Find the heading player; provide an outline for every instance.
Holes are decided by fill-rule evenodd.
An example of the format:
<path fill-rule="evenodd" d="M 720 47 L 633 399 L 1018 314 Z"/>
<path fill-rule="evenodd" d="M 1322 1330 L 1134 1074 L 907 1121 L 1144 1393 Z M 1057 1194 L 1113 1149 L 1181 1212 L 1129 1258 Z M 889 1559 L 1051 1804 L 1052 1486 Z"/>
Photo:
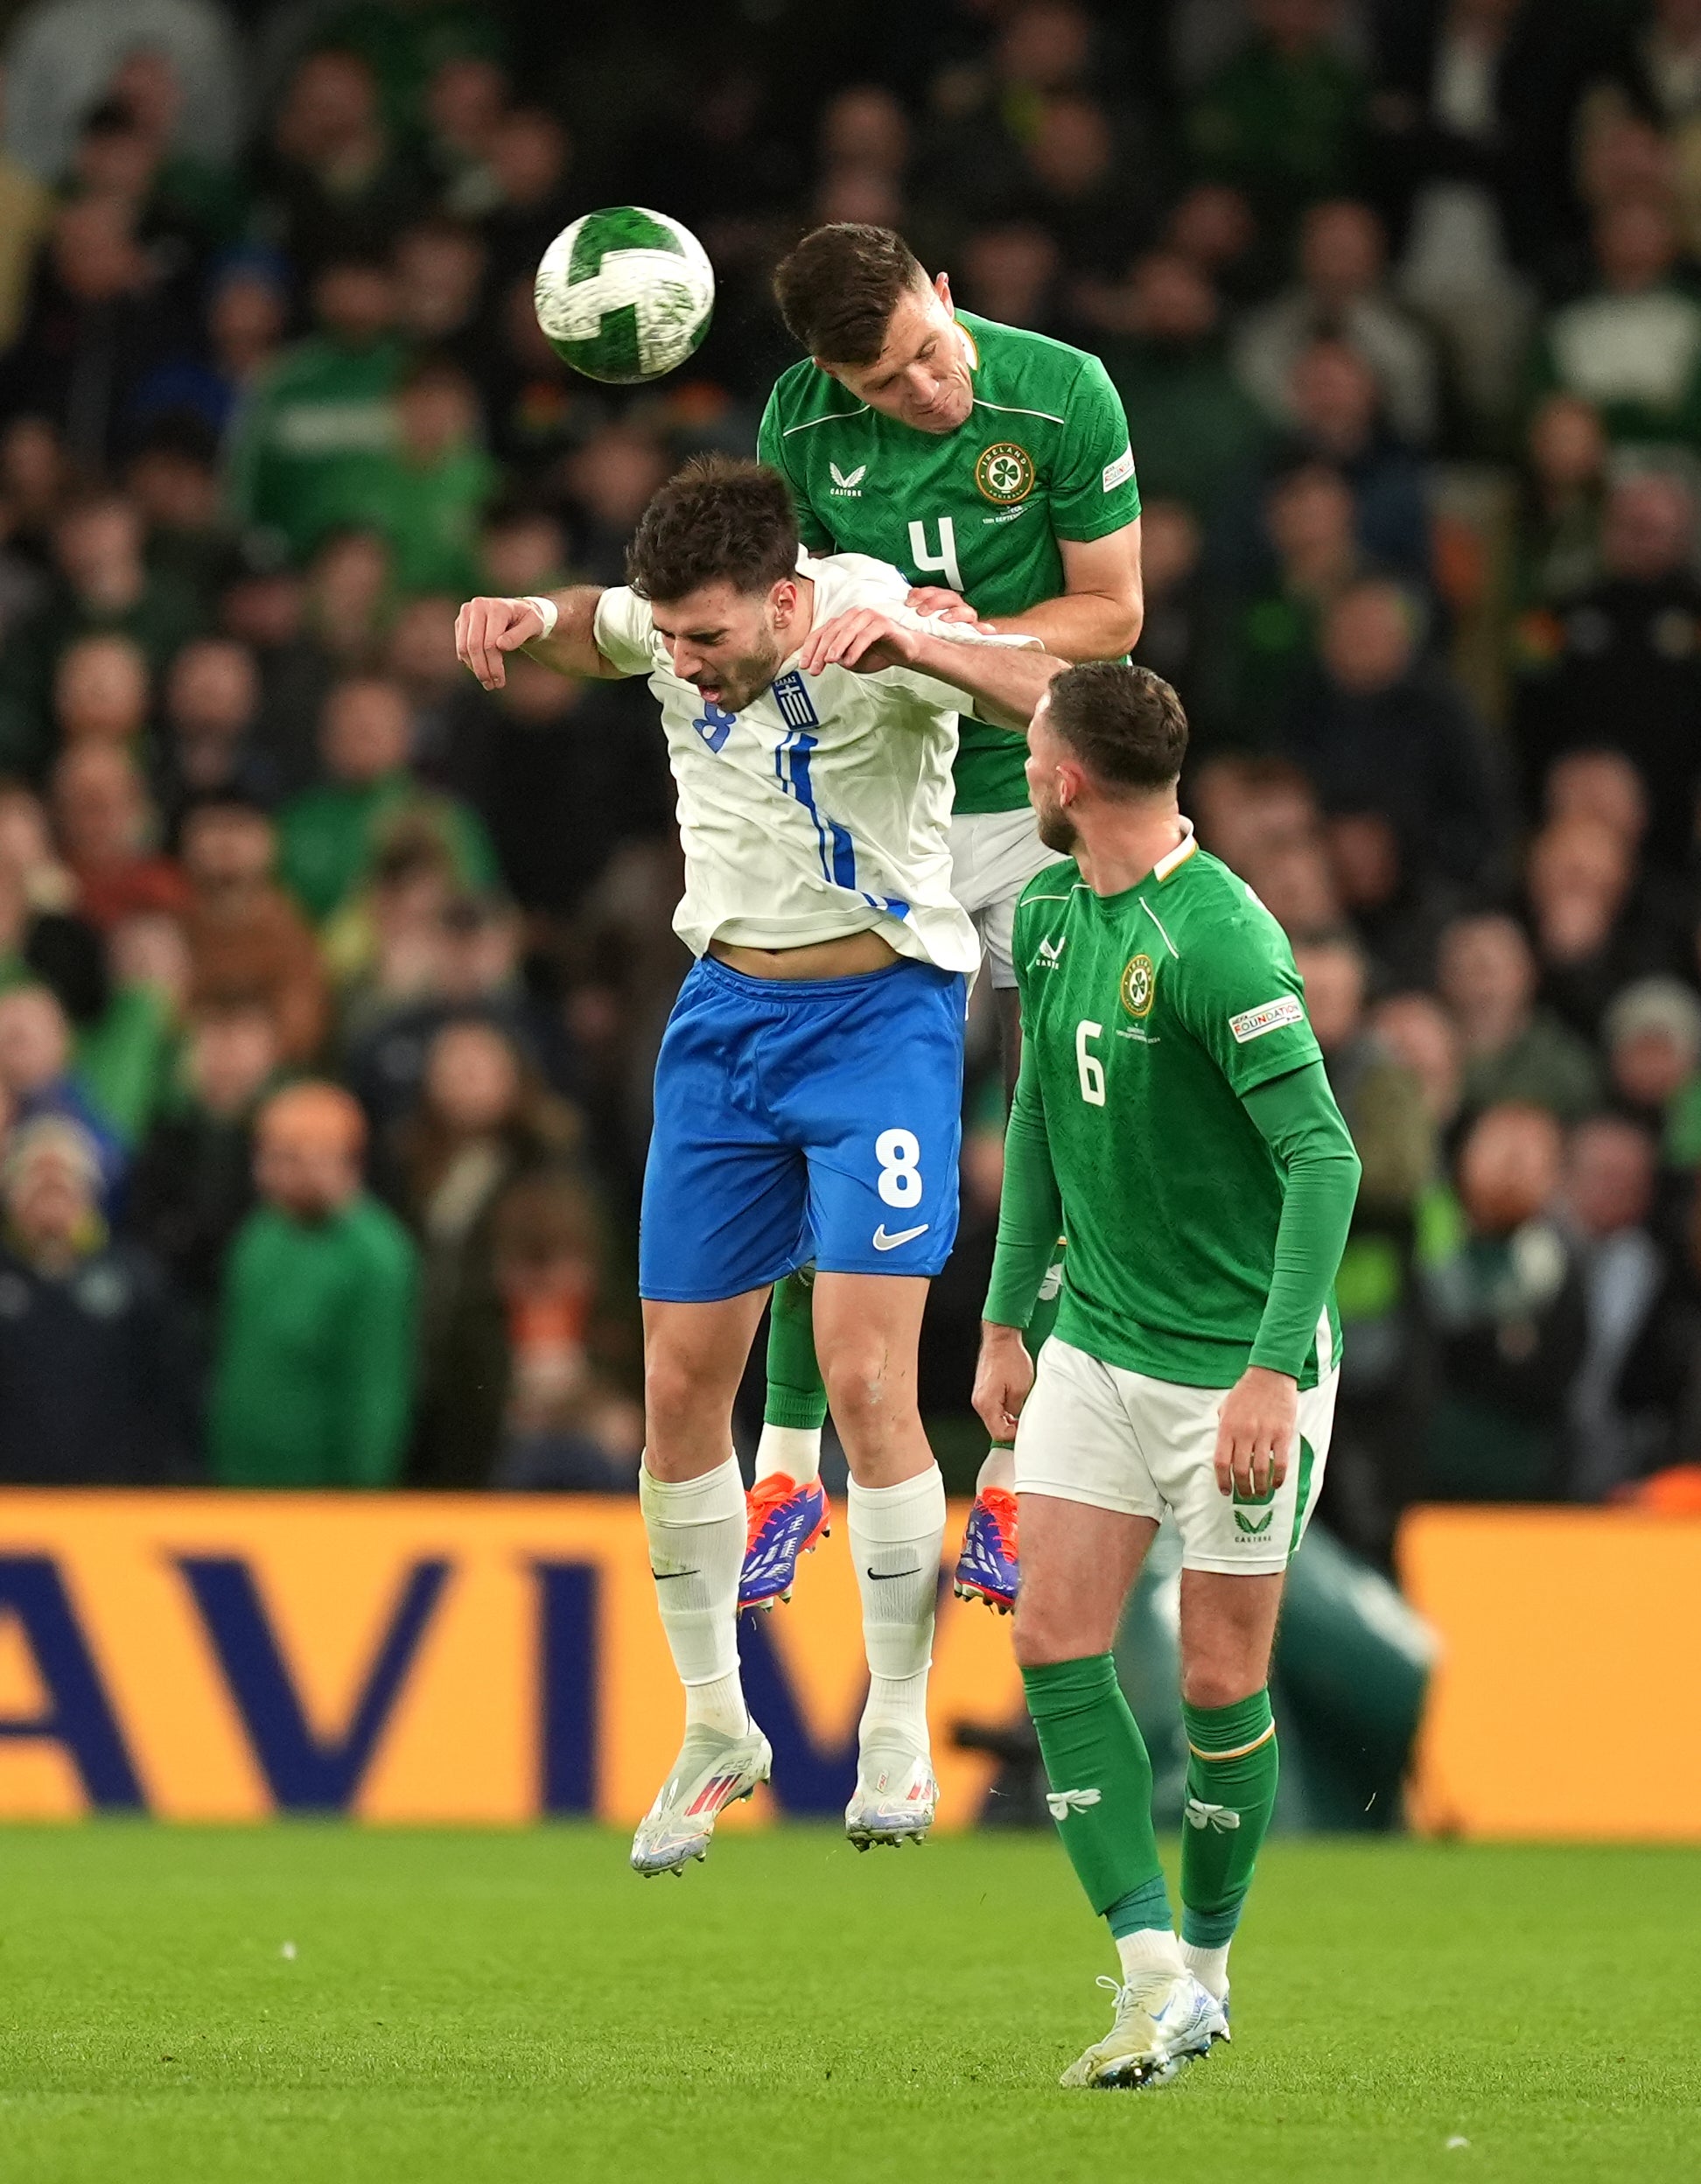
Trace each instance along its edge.
<path fill-rule="evenodd" d="M 1108 1919 L 1123 1964 L 1113 2029 L 1064 2074 L 1068 2086 L 1155 2085 L 1227 2034 L 1228 1950 L 1274 1802 L 1278 1760 L 1266 1676 L 1285 1567 L 1314 1506 L 1330 1442 L 1340 1347 L 1332 1290 L 1356 1194 L 1360 1164 L 1328 1084 L 1287 940 L 1248 886 L 1198 846 L 1175 802 L 1187 726 L 1175 692 L 1145 669 L 1094 664 L 1060 676 L 1032 724 L 1027 778 L 1044 840 L 1071 857 L 1030 884 L 1014 920 L 1025 1032 L 976 1392 L 976 1410 L 997 1437 L 1013 1429 L 1025 1553 L 1014 1636 L 1060 1835 L 1094 1910 Z M 1153 1832 L 1151 1762 L 1116 1679 L 1110 1648 L 1129 1588 L 1166 1511 L 1181 1530 L 1180 1648 L 1188 1763 L 1178 1944 Z M 1021 1339 L 1061 1220 L 1069 1239 L 1061 1308 L 1035 1371 Z"/>
<path fill-rule="evenodd" d="M 640 1229 L 648 1432 L 640 1494 L 662 1619 L 687 1698 L 684 1744 L 632 1849 L 640 1872 L 675 1871 L 706 1852 L 718 1812 L 767 1777 L 772 1753 L 746 1710 L 738 1674 L 736 1600 L 746 1537 L 745 1495 L 731 1434 L 732 1405 L 770 1284 L 813 1256 L 822 1359 L 851 1468 L 848 1514 L 872 1678 L 846 1831 L 861 1847 L 925 1833 L 935 1803 L 925 1699 L 945 1512 L 943 1488 L 916 1410 L 916 1347 L 928 1279 L 946 1260 L 956 1232 L 965 979 L 979 956 L 972 925 L 950 892 L 947 828 L 957 715 L 966 699 L 1019 730 L 1060 665 L 1032 641 L 930 625 L 906 606 L 904 576 L 862 556 L 803 553 L 788 491 L 772 469 L 716 458 L 698 460 L 658 491 L 637 528 L 625 587 L 571 589 L 546 599 L 475 599 L 459 611 L 457 650 L 486 688 L 501 686 L 504 654 L 518 647 L 571 676 L 647 677 L 660 704 L 676 788 L 687 883 L 674 927 L 696 959 L 674 1007 L 660 1053 Z"/>
<path fill-rule="evenodd" d="M 813 550 L 854 550 L 896 564 L 914 579 L 911 606 L 980 619 L 982 626 L 1037 636 L 1052 654 L 1072 662 L 1120 658 L 1137 640 L 1142 621 L 1139 500 L 1124 408 L 1098 359 L 1055 340 L 955 310 L 946 274 L 930 280 L 900 236 L 883 228 L 839 223 L 809 234 L 778 267 L 774 291 L 787 325 L 808 354 L 776 383 L 760 426 L 760 452 L 791 484 L 804 543 Z M 1008 1082 L 1013 1083 L 1018 1036 L 1010 922 L 1021 887 L 1049 861 L 1026 797 L 1024 744 L 991 721 L 965 714 L 954 773 L 953 889 L 979 930 L 999 1009 Z M 788 1592 L 799 1550 L 825 1510 L 817 1475 L 825 1399 L 810 1340 L 808 1286 L 800 1277 L 776 1290 L 770 1338 L 767 1424 L 759 1457 L 743 1600 L 751 1606 Z M 1007 1452 L 995 1449 L 986 1463 L 957 1573 L 959 1588 L 1007 1607 L 1017 1586 L 1015 1509 Z"/>

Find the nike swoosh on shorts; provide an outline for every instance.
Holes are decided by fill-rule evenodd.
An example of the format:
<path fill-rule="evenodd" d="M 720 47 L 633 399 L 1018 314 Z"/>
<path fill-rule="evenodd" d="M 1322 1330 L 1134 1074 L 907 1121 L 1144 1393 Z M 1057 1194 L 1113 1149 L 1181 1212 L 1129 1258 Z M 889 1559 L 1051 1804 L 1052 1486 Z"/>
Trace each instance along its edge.
<path fill-rule="evenodd" d="M 930 1225 L 926 1223 L 889 1236 L 883 1222 L 875 1231 L 872 1239 L 873 1248 L 878 1251 L 884 1252 L 899 1247 L 919 1237 L 927 1232 Z"/>

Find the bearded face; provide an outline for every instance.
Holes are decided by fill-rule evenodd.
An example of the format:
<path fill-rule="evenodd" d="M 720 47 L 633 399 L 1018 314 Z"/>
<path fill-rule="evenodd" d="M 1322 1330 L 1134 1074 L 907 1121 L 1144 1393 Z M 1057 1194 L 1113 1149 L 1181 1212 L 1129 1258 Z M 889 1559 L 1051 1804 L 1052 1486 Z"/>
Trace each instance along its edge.
<path fill-rule="evenodd" d="M 1067 747 L 1052 729 L 1048 718 L 1049 699 L 1042 697 L 1032 722 L 1029 738 L 1029 754 L 1025 769 L 1030 800 L 1036 815 L 1038 833 L 1045 846 L 1060 855 L 1073 855 L 1078 838 L 1078 832 L 1062 801 L 1059 788 L 1059 763 L 1067 754 Z"/>

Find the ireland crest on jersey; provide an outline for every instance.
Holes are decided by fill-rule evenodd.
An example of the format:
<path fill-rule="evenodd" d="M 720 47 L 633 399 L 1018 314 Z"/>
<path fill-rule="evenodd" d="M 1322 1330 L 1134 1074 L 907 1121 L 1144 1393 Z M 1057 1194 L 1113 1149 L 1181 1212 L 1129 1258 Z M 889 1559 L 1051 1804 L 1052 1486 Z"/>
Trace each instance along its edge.
<path fill-rule="evenodd" d="M 1136 1019 L 1142 1019 L 1149 1014 L 1155 998 L 1156 967 L 1152 958 L 1144 952 L 1132 957 L 1125 968 L 1120 982 L 1120 998 L 1126 1012 Z"/>
<path fill-rule="evenodd" d="M 1017 443 L 998 443 L 986 448 L 977 460 L 975 471 L 975 482 L 984 498 L 1000 506 L 1012 505 L 1026 500 L 1033 489 L 1037 476 L 1034 462 L 1026 449 Z"/>

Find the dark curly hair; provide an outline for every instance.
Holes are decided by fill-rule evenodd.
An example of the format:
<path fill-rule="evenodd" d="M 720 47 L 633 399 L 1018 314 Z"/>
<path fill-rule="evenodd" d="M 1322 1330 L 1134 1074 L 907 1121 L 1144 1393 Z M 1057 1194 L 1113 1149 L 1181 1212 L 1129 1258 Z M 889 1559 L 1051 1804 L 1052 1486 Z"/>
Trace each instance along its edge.
<path fill-rule="evenodd" d="M 892 230 L 876 226 L 846 222 L 823 226 L 806 235 L 780 263 L 773 278 L 775 299 L 787 327 L 804 349 L 825 363 L 861 367 L 874 363 L 881 353 L 893 309 L 906 290 L 925 288 L 927 275 L 905 241 Z"/>
<path fill-rule="evenodd" d="M 1106 787 L 1136 794 L 1166 788 L 1178 780 L 1187 747 L 1189 725 L 1175 690 L 1148 668 L 1111 662 L 1093 662 L 1073 666 L 1049 684 L 1047 721 L 1052 729 Z"/>
<path fill-rule="evenodd" d="M 777 471 L 753 462 L 712 454 L 696 457 L 655 494 L 640 520 L 626 556 L 628 583 L 640 598 L 674 602 L 710 583 L 725 580 L 742 594 L 761 594 L 795 571 L 800 544 L 796 519 L 788 487 Z"/>

